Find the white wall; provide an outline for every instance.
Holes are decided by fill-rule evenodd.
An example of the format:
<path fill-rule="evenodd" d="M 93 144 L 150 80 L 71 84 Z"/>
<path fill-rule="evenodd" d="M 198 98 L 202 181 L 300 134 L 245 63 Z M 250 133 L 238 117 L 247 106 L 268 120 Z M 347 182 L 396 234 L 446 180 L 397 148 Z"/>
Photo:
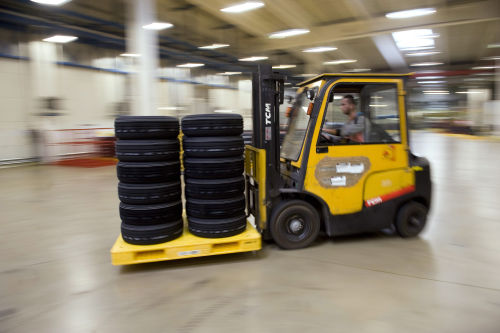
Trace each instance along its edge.
<path fill-rule="evenodd" d="M 33 129 L 44 130 L 69 129 L 91 127 L 113 127 L 115 113 L 114 109 L 117 103 L 127 101 L 131 99 L 130 83 L 127 75 L 89 69 L 64 66 L 54 66 L 52 70 L 51 88 L 43 87 L 43 76 L 29 61 L 0 58 L 0 162 L 19 159 L 27 159 L 35 157 L 35 149 L 30 132 Z M 230 110 L 243 116 L 245 129 L 252 129 L 251 80 L 241 80 L 237 82 L 238 89 L 228 89 L 205 85 L 160 80 L 156 84 L 158 107 L 157 114 L 181 117 L 190 114 L 211 113 L 216 109 Z M 47 97 L 42 91 L 51 91 L 50 95 L 61 99 L 61 115 L 53 117 L 35 115 L 45 110 L 41 106 L 40 97 Z M 206 83 L 214 84 L 213 77 L 207 76 Z M 53 149 L 49 154 L 60 153 L 61 149 Z M 50 141 L 59 141 L 51 136 Z M 214 82 L 219 84 L 224 82 Z"/>
<path fill-rule="evenodd" d="M 0 161 L 6 159 L 20 159 L 27 158 L 32 156 L 32 147 L 30 143 L 29 126 L 29 117 L 32 106 L 29 99 L 26 97 L 30 95 L 30 88 L 28 76 L 28 69 L 27 62 L 23 61 L 7 59 L 0 59 Z"/>

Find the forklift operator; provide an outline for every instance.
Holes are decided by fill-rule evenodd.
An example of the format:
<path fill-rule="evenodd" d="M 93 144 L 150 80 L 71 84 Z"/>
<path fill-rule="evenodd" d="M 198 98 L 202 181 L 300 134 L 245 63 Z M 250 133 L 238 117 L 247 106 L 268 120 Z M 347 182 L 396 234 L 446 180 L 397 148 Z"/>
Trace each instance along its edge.
<path fill-rule="evenodd" d="M 323 128 L 322 132 L 322 136 L 329 141 L 334 142 L 338 142 L 342 139 L 348 139 L 354 142 L 364 142 L 363 134 L 364 128 L 364 116 L 357 114 L 356 103 L 352 95 L 346 95 L 342 97 L 340 108 L 343 114 L 347 116 L 348 120 L 344 124 L 341 129 L 327 129 Z"/>

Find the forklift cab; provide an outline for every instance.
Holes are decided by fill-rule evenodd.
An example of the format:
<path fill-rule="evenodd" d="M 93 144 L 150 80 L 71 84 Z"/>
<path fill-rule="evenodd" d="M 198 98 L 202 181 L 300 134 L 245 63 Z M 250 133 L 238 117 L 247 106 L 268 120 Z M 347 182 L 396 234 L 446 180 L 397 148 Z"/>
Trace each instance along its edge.
<path fill-rule="evenodd" d="M 405 85 L 408 75 L 392 74 L 324 74 L 300 84 L 290 112 L 287 132 L 280 151 L 279 170 L 275 175 L 268 167 L 272 164 L 257 147 L 247 147 L 247 164 L 264 162 L 259 169 L 253 172 L 247 167 L 249 210 L 256 218 L 256 224 L 266 238 L 272 238 L 281 247 L 287 249 L 301 248 L 311 244 L 322 229 L 330 236 L 376 231 L 393 225 L 402 237 L 415 237 L 424 227 L 431 200 L 430 166 L 426 159 L 414 155 L 410 152 L 406 108 L 406 96 Z M 356 104 L 356 126 L 361 129 L 356 138 L 331 135 L 332 130 L 342 129 L 348 118 L 340 109 L 340 103 L 347 95 Z M 276 178 L 274 183 L 269 183 L 268 177 Z"/>

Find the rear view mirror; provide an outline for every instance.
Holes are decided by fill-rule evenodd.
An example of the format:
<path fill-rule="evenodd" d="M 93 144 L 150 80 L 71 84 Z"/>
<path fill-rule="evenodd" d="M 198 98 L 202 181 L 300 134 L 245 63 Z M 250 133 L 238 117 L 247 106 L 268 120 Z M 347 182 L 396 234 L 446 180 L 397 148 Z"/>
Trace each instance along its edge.
<path fill-rule="evenodd" d="M 315 95 L 315 94 L 314 90 L 310 89 L 306 91 L 306 95 L 308 99 L 312 101 L 314 99 Z"/>

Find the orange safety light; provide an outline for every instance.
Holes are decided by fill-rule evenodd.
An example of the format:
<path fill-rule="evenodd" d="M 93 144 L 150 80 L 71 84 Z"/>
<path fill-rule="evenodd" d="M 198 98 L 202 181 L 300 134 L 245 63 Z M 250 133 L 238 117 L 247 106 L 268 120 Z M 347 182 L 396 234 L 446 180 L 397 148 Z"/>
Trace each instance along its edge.
<path fill-rule="evenodd" d="M 310 116 L 312 112 L 314 104 L 312 101 L 311 104 L 310 102 L 307 110 L 307 115 Z"/>

